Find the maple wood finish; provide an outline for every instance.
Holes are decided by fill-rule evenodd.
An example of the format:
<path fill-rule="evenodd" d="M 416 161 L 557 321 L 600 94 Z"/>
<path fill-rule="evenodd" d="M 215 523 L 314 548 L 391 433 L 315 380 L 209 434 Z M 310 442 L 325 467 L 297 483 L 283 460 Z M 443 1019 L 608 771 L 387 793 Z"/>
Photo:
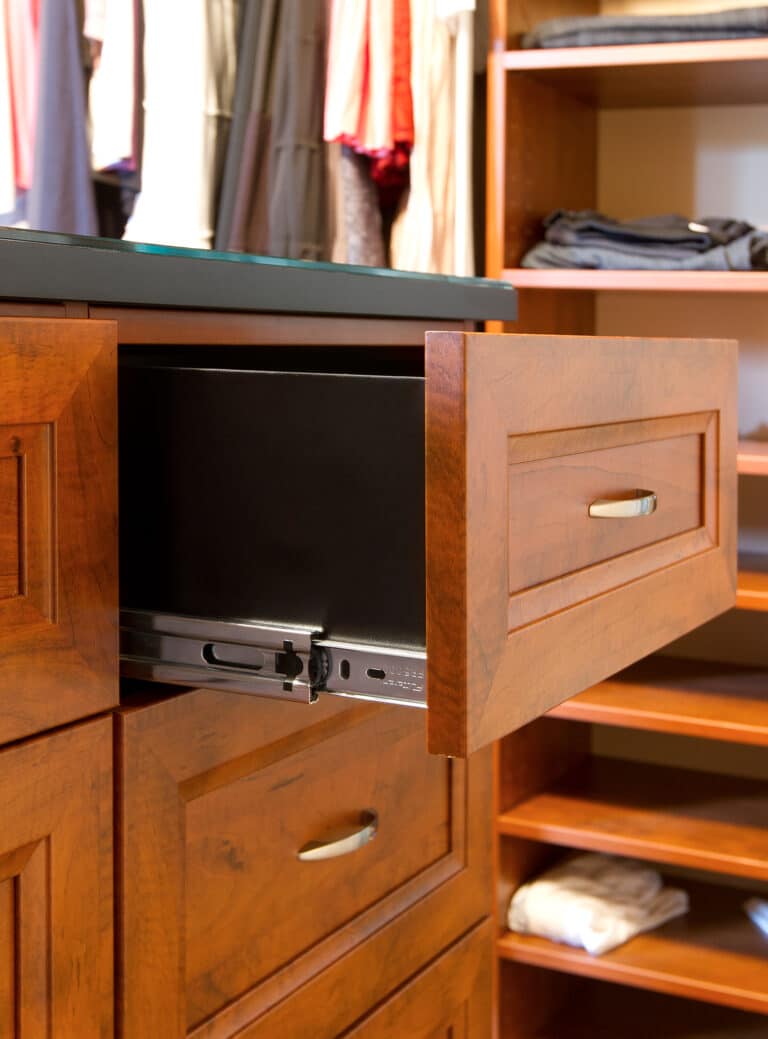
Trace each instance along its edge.
<path fill-rule="evenodd" d="M 764 476 L 768 475 L 768 443 L 759 441 L 741 440 L 739 444 L 737 465 L 739 474 L 750 475 Z"/>
<path fill-rule="evenodd" d="M 646 660 L 570 699 L 549 712 L 550 717 L 680 734 L 734 742 L 768 746 L 768 684 L 764 669 L 659 657 Z"/>
<path fill-rule="evenodd" d="M 762 612 L 768 610 L 768 568 L 765 557 L 745 555 L 739 558 L 739 569 L 736 606 L 742 609 Z"/>
<path fill-rule="evenodd" d="M 344 977 L 355 978 L 358 1017 L 488 912 L 490 900 L 490 758 L 484 753 L 467 764 L 429 757 L 424 752 L 424 718 L 419 712 L 327 701 L 314 706 L 282 705 L 200 690 L 120 714 L 122 852 L 121 865 L 122 911 L 120 949 L 122 1026 L 125 1039 L 147 1035 L 225 1037 L 249 1024 L 258 1036 L 295 1033 L 262 1031 L 258 1019 L 291 993 L 304 988 L 344 956 Z M 353 829 L 366 809 L 378 812 L 378 834 L 371 843 L 351 854 L 323 862 L 300 862 L 298 849 L 341 826 Z M 369 941 L 400 950 L 374 971 L 365 973 Z M 315 1006 L 313 1024 L 330 1036 L 328 1020 Z"/>
<path fill-rule="evenodd" d="M 733 605 L 735 589 L 735 343 L 721 342 L 429 333 L 426 352 L 427 618 L 429 747 L 432 752 L 463 755 L 523 725 L 551 707 Z M 583 521 L 593 494 L 632 490 L 651 473 L 639 460 L 645 449 L 653 459 L 657 443 L 676 436 L 684 454 L 671 457 L 672 472 L 659 464 L 660 486 L 684 475 L 682 495 L 690 503 L 662 529 L 679 534 L 653 545 L 654 524 L 641 519 Z M 539 502 L 540 488 L 530 493 L 525 477 L 551 464 L 565 468 L 570 454 L 578 453 L 589 474 L 569 487 L 565 478 Z M 610 558 L 601 559 L 592 527 L 615 523 L 618 533 L 607 532 Z M 524 548 L 530 537 L 536 555 L 528 562 Z M 641 602 L 644 623 L 636 623 Z M 667 508 L 661 492 L 659 512 Z"/>
<path fill-rule="evenodd" d="M 583 950 L 535 937 L 507 933 L 497 940 L 497 951 L 505 959 L 673 994 L 740 1009 L 768 1013 L 768 940 L 748 919 L 742 908 L 744 893 L 738 890 L 669 877 L 666 882 L 684 887 L 691 896 L 691 911 L 654 931 L 637 936 L 623 946 L 600 956 L 591 956 Z"/>
<path fill-rule="evenodd" d="M 0 1035 L 33 1039 L 109 1039 L 113 1036 L 112 829 L 112 723 L 106 718 L 0 750 L 0 798 L 3 804 L 0 850 Z"/>
<path fill-rule="evenodd" d="M 389 1039 L 396 1035 L 407 1036 L 411 1039 L 470 1039 L 485 1034 L 490 1006 L 491 944 L 491 924 L 487 922 L 445 953 L 357 1026 L 345 1033 L 345 1039 Z"/>
<path fill-rule="evenodd" d="M 117 701 L 117 595 L 116 358 L 114 326 L 95 322 L 2 318 L 0 324 L 0 492 L 0 659 L 0 742 L 12 740 L 114 706 Z"/>

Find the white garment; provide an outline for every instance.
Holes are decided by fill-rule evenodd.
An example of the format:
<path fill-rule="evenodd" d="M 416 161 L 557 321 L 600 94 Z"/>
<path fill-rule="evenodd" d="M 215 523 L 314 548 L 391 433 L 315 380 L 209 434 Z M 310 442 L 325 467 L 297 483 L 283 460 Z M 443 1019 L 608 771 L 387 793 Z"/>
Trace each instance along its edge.
<path fill-rule="evenodd" d="M 454 245 L 453 236 L 455 204 L 453 137 L 453 83 L 454 71 L 452 37 L 447 23 L 437 17 L 436 0 L 419 0 L 411 4 L 411 81 L 414 122 L 414 145 L 410 158 L 410 190 L 392 228 L 390 249 L 391 263 L 393 268 L 430 273 L 452 273 L 454 268 Z"/>
<path fill-rule="evenodd" d="M 15 154 L 11 102 L 11 84 L 8 54 L 7 17 L 6 5 L 8 0 L 3 0 L 0 9 L 0 214 L 8 214 L 14 209 L 16 197 L 15 172 Z"/>
<path fill-rule="evenodd" d="M 768 937 L 768 901 L 753 897 L 744 902 L 744 908 L 747 914 L 754 924 Z"/>
<path fill-rule="evenodd" d="M 93 6 L 95 0 L 90 0 L 86 35 L 102 41 L 101 55 L 90 81 L 89 98 L 92 164 L 94 169 L 101 170 L 132 162 L 135 158 L 135 110 L 136 48 L 135 0 L 100 0 L 100 5 Z"/>
<path fill-rule="evenodd" d="M 664 888 L 658 872 L 636 861 L 602 854 L 584 854 L 571 859 L 518 889 L 511 900 L 508 915 L 508 925 L 513 932 L 536 935 L 584 949 L 591 954 L 599 955 L 617 947 L 636 935 L 654 928 L 688 911 L 689 901 L 687 893 L 679 889 Z"/>
<path fill-rule="evenodd" d="M 231 118 L 236 69 L 237 0 L 144 0 L 144 56 L 145 108 L 141 175 L 142 189 L 123 237 L 132 240 L 207 249 L 211 247 L 214 228 L 216 190 L 223 160 L 222 138 Z"/>
<path fill-rule="evenodd" d="M 473 59 L 473 23 L 476 0 L 419 0 L 411 5 L 412 43 L 412 86 L 415 142 L 410 161 L 411 186 L 404 206 L 394 224 L 391 243 L 392 267 L 431 273 L 474 275 L 472 164 Z"/>

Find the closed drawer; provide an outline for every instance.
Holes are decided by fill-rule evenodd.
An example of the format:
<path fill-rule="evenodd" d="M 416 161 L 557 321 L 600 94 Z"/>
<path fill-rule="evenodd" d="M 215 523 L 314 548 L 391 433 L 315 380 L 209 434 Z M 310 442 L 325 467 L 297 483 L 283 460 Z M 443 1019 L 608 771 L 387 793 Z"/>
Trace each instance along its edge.
<path fill-rule="evenodd" d="M 15 740 L 115 706 L 118 698 L 116 333 L 114 323 L 59 319 L 0 317 L 0 743 Z"/>
<path fill-rule="evenodd" d="M 469 765 L 429 756 L 424 749 L 424 715 L 380 706 L 321 703 L 308 719 L 305 708 L 199 691 L 121 715 L 123 1007 L 125 1039 L 143 1036 L 229 1035 L 344 956 L 354 969 L 368 974 L 361 1013 L 487 912 L 489 897 L 489 758 L 485 754 Z M 370 957 L 388 961 L 370 972 Z"/>
<path fill-rule="evenodd" d="M 0 829 L 0 1035 L 4 1037 L 55 1037 L 59 1039 L 114 1039 L 113 942 L 112 719 L 103 718 L 15 744 L 0 751 L 0 802 L 3 808 Z"/>
<path fill-rule="evenodd" d="M 560 702 L 729 608 L 735 601 L 736 343 L 721 341 L 612 339 L 427 332 L 424 358 L 338 350 L 323 354 L 276 349 L 228 358 L 211 350 L 145 365 L 133 357 L 124 375 L 126 445 L 122 501 L 136 504 L 124 523 L 124 608 L 175 615 L 139 623 L 125 661 L 139 673 L 155 649 L 163 663 L 154 676 L 202 684 L 260 682 L 264 670 L 260 647 L 228 645 L 239 637 L 230 624 L 215 647 L 201 618 L 284 620 L 303 627 L 312 652 L 331 655 L 300 671 L 298 681 L 271 683 L 277 697 L 332 692 L 410 701 L 426 699 L 429 750 L 461 757 L 521 726 Z M 420 661 L 404 654 L 393 664 L 380 645 L 418 648 Z M 379 647 L 372 663 L 346 659 L 348 648 Z M 143 508 L 148 481 L 163 510 Z M 186 638 L 191 616 L 198 639 Z"/>
<path fill-rule="evenodd" d="M 316 983 L 286 1001 L 238 1035 L 239 1039 L 368 1039 L 489 1039 L 492 1033 L 493 925 L 487 919 L 458 941 L 361 1019 L 356 1019 L 360 1004 L 353 997 L 359 978 L 349 972 L 340 984 L 337 968 L 318 978 Z"/>

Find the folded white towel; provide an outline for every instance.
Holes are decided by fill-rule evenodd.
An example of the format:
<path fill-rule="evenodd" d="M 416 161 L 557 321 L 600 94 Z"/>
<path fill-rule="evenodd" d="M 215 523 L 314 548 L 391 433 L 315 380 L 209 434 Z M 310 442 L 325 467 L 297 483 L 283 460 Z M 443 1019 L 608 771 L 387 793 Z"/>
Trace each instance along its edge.
<path fill-rule="evenodd" d="M 687 893 L 681 889 L 664 888 L 658 872 L 636 861 L 607 855 L 591 853 L 577 856 L 550 870 L 534 881 L 524 885 L 515 892 L 509 907 L 508 924 L 512 931 L 539 936 L 585 949 L 593 955 L 599 955 L 619 946 L 635 935 L 654 928 L 688 911 L 689 901 Z"/>

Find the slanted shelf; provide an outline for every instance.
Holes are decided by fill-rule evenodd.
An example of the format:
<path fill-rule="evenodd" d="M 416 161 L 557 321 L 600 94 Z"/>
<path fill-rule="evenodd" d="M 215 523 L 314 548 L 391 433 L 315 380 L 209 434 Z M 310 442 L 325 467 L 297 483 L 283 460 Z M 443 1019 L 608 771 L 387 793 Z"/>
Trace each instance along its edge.
<path fill-rule="evenodd" d="M 564 702 L 549 712 L 550 717 L 707 738 L 768 747 L 768 669 L 657 656 L 651 657 L 607 680 Z"/>
<path fill-rule="evenodd" d="M 768 1014 L 768 941 L 746 916 L 742 904 L 747 896 L 745 891 L 673 877 L 666 882 L 687 889 L 691 899 L 690 912 L 653 931 L 637 936 L 618 948 L 600 956 L 592 956 L 583 950 L 536 937 L 505 932 L 497 941 L 497 953 L 502 959 L 672 994 L 730 1007 Z M 657 1029 L 650 1029 L 648 1034 L 667 1035 Z"/>
<path fill-rule="evenodd" d="M 768 476 L 768 442 L 749 440 L 741 440 L 738 447 L 737 466 L 739 474 L 757 476 Z"/>
<path fill-rule="evenodd" d="M 741 609 L 753 611 L 768 611 L 768 558 L 762 555 L 744 554 L 739 556 L 739 568 L 736 606 Z"/>
<path fill-rule="evenodd" d="M 625 856 L 759 879 L 768 877 L 768 793 L 765 782 L 696 771 L 596 757 L 574 767 L 553 783 L 499 815 L 497 829 L 500 834 L 564 846 Z"/>

